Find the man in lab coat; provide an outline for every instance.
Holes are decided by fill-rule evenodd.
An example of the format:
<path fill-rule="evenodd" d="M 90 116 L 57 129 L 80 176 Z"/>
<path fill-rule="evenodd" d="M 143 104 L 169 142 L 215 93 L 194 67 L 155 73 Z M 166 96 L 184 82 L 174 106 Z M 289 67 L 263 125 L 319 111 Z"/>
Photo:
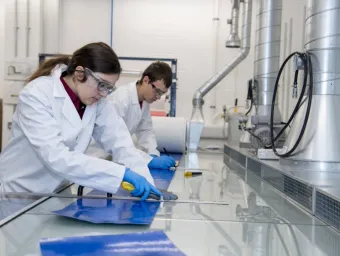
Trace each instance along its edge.
<path fill-rule="evenodd" d="M 136 135 L 139 148 L 144 149 L 141 153 L 147 161 L 149 168 L 168 169 L 175 166 L 175 161 L 172 157 L 166 156 L 161 156 L 157 148 L 157 143 L 153 129 L 150 111 L 150 104 L 159 99 L 168 91 L 172 83 L 172 71 L 169 65 L 163 62 L 154 62 L 145 69 L 140 80 L 119 87 L 111 96 L 112 101 L 118 113 L 124 120 L 129 130 L 131 135 Z"/>

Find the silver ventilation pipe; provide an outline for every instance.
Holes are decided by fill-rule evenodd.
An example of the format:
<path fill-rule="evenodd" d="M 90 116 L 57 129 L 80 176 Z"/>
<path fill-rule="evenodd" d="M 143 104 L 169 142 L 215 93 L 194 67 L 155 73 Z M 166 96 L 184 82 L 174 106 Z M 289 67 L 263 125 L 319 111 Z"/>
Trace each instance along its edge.
<path fill-rule="evenodd" d="M 233 0 L 232 13 L 232 19 L 229 19 L 228 22 L 231 26 L 230 36 L 226 42 L 226 47 L 229 48 L 240 48 L 240 39 L 238 34 L 239 18 L 239 0 Z"/>
<path fill-rule="evenodd" d="M 213 88 L 228 74 L 243 60 L 245 59 L 249 52 L 250 48 L 251 25 L 252 5 L 252 0 L 243 0 L 244 4 L 243 13 L 243 20 L 242 35 L 241 46 L 239 54 L 227 65 L 220 71 L 211 78 L 202 86 L 195 92 L 192 102 L 193 106 L 192 116 L 188 124 L 187 143 L 187 151 L 197 151 L 200 140 L 200 138 L 204 125 L 204 119 L 202 111 L 202 107 L 204 103 L 203 97 Z"/>
<path fill-rule="evenodd" d="M 239 54 L 233 58 L 233 60 L 220 71 L 211 78 L 202 86 L 195 92 L 192 102 L 194 108 L 202 108 L 204 102 L 203 97 L 223 79 L 227 75 L 242 61 L 246 58 L 249 52 L 250 48 L 251 24 L 252 4 L 252 0 L 244 0 L 243 22 L 242 33 L 241 46 Z"/>
<path fill-rule="evenodd" d="M 255 112 L 248 121 L 246 126 L 249 131 L 245 131 L 240 140 L 240 147 L 250 148 L 251 147 L 257 149 L 262 148 L 270 144 L 271 140 L 270 135 L 270 122 L 272 102 L 276 80 L 280 67 L 281 16 L 282 14 L 282 0 L 258 0 L 256 16 L 257 21 L 255 47 L 254 73 L 253 88 L 253 104 L 255 107 Z M 274 135 L 278 134 L 281 128 L 281 115 L 279 111 L 277 101 L 274 106 L 274 116 L 273 120 L 274 128 Z M 281 147 L 284 141 L 284 135 L 280 137 L 275 144 Z"/>
<path fill-rule="evenodd" d="M 334 171 L 340 171 L 340 138 L 339 134 L 340 122 L 339 114 L 340 104 L 340 67 L 339 63 L 340 55 L 340 1 L 330 0 L 309 0 L 307 8 L 307 17 L 305 21 L 305 49 L 309 54 L 311 58 L 313 75 L 313 97 L 307 126 L 303 137 L 293 156 L 280 160 L 283 165 L 287 163 L 317 170 Z M 286 141 L 286 146 L 290 149 L 297 139 L 301 129 L 307 104 L 303 104 L 294 120 L 293 124 Z"/>
<path fill-rule="evenodd" d="M 281 33 L 282 0 L 258 0 L 258 7 L 256 16 L 257 20 L 254 69 L 255 91 L 256 119 L 256 123 L 268 124 L 269 123 L 273 94 L 276 80 L 280 67 L 280 55 Z M 281 116 L 276 102 L 274 121 L 274 123 L 281 123 Z"/>

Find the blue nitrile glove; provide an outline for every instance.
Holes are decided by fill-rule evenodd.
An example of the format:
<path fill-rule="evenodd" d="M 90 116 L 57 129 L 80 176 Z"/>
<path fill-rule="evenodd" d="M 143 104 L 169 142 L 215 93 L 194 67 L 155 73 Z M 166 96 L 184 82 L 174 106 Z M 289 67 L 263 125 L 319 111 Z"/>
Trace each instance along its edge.
<path fill-rule="evenodd" d="M 158 156 L 160 157 L 155 157 L 149 162 L 148 167 L 151 169 L 169 169 L 170 167 L 174 167 L 176 163 L 174 159 L 172 157 L 166 156 Z"/>
<path fill-rule="evenodd" d="M 147 181 L 146 178 L 128 168 L 126 168 L 123 180 L 133 185 L 136 188 L 130 193 L 134 196 L 137 197 L 141 197 L 142 202 L 143 201 L 149 197 L 150 192 L 152 192 L 157 195 L 162 196 L 162 193 L 156 188 Z"/>

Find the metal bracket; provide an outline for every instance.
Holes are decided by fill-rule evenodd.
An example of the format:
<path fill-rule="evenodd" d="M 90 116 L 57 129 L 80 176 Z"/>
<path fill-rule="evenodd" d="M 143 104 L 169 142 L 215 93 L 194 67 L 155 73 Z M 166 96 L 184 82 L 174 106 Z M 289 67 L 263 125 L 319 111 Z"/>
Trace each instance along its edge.
<path fill-rule="evenodd" d="M 294 70 L 304 70 L 304 63 L 302 59 L 297 55 L 295 55 L 294 58 Z"/>

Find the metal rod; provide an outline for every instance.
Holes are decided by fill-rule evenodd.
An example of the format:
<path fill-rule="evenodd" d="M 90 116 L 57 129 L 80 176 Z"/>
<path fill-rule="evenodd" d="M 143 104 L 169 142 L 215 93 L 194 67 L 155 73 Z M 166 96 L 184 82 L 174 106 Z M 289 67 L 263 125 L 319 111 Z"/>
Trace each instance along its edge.
<path fill-rule="evenodd" d="M 141 201 L 139 197 L 125 196 L 117 196 L 113 195 L 112 197 L 107 197 L 105 193 L 105 195 L 84 195 L 80 196 L 71 194 L 67 194 L 45 193 L 36 193 L 16 192 L 4 192 L 0 193 L 0 198 L 3 197 L 23 197 L 21 198 L 28 197 L 47 197 L 64 198 L 85 199 L 97 199 L 118 200 L 119 200 Z M 203 204 L 224 205 L 229 205 L 229 203 L 216 201 L 210 201 L 188 200 L 173 200 L 172 203 L 186 203 Z M 170 202 L 170 200 L 161 200 L 147 199 L 144 201 L 149 202 Z"/>
<path fill-rule="evenodd" d="M 142 74 L 142 71 L 138 70 L 125 70 L 123 69 L 121 73 L 121 74 L 128 75 L 134 75 L 138 76 Z"/>
<path fill-rule="evenodd" d="M 281 107 L 281 112 L 282 110 L 284 120 L 287 120 L 285 115 L 286 109 L 288 105 L 287 103 L 288 99 L 287 100 L 288 95 L 286 94 L 287 82 L 287 69 L 283 74 L 282 80 L 281 91 L 282 96 Z M 283 52 L 283 58 L 285 59 L 287 56 L 287 45 L 288 25 L 286 21 L 284 24 L 284 33 Z"/>
<path fill-rule="evenodd" d="M 40 33 L 41 31 L 40 43 L 39 52 L 44 52 L 45 50 L 45 34 L 44 29 L 45 13 L 45 9 L 44 0 L 40 0 L 40 19 Z"/>
<path fill-rule="evenodd" d="M 304 52 L 305 35 L 305 30 L 306 30 L 305 26 L 302 26 L 303 31 L 302 32 L 302 36 L 301 40 L 302 44 L 301 48 L 301 52 Z M 307 13 L 307 9 L 306 5 L 304 5 L 303 16 L 302 24 L 304 24 L 304 23 L 306 19 Z"/>
<path fill-rule="evenodd" d="M 58 8 L 57 6 L 58 10 L 58 15 L 57 26 L 57 30 L 56 28 L 58 38 L 57 43 L 57 51 L 58 53 L 60 52 L 61 38 L 62 40 L 61 35 L 62 35 L 61 30 L 61 19 L 62 21 L 64 17 L 63 16 L 62 8 L 62 4 L 60 0 L 58 0 Z"/>
<path fill-rule="evenodd" d="M 15 9 L 14 7 L 15 11 L 15 16 L 14 33 L 15 33 L 14 36 L 15 37 L 14 40 L 15 47 L 14 52 L 14 57 L 16 58 L 18 55 L 18 28 L 19 30 L 18 23 L 18 3 L 17 1 L 19 0 L 15 0 Z"/>
<path fill-rule="evenodd" d="M 219 0 L 215 0 L 214 3 L 214 15 L 212 20 L 213 22 L 213 28 L 212 47 L 212 54 L 213 58 L 212 63 L 212 75 L 216 73 L 217 72 L 218 54 L 218 50 L 219 26 L 220 22 L 219 13 Z M 217 91 L 215 88 L 212 93 L 213 99 L 212 98 L 212 103 L 210 107 L 212 111 L 212 115 L 213 117 L 216 113 L 217 95 Z"/>
<path fill-rule="evenodd" d="M 113 0 L 111 0 L 110 13 L 111 11 L 110 16 L 110 45 L 112 48 L 113 44 L 113 22 L 114 8 L 114 4 Z"/>
<path fill-rule="evenodd" d="M 178 167 L 171 167 L 170 170 L 194 170 L 199 171 L 197 170 L 202 171 L 210 172 L 210 171 L 209 169 L 201 168 L 194 168 Z"/>
<path fill-rule="evenodd" d="M 287 71 L 288 73 L 287 78 L 286 82 L 287 80 L 286 90 L 287 96 L 286 101 L 287 99 L 287 107 L 285 110 L 285 120 L 287 120 L 290 112 L 291 104 L 290 90 L 292 82 L 291 79 L 291 62 L 289 62 L 288 65 Z M 289 23 L 289 35 L 288 52 L 290 53 L 292 52 L 292 48 L 293 26 L 293 20 L 294 19 L 290 18 Z"/>
<path fill-rule="evenodd" d="M 30 26 L 30 0 L 26 0 L 26 57 L 29 57 L 29 36 L 31 27 Z"/>
<path fill-rule="evenodd" d="M 171 62 L 175 65 L 177 65 L 177 59 L 173 58 L 160 58 L 142 57 L 134 57 L 118 56 L 119 60 L 123 60 L 142 61 L 158 61 L 167 62 Z M 59 56 L 59 54 L 47 53 L 40 53 L 39 56 L 42 59 L 40 60 L 44 60 L 47 57 L 54 57 Z M 177 68 L 176 71 L 177 73 Z"/>
<path fill-rule="evenodd" d="M 170 116 L 172 117 L 176 116 L 176 109 L 177 91 L 177 59 L 173 59 L 171 62 L 172 76 L 172 83 L 170 95 Z"/>

